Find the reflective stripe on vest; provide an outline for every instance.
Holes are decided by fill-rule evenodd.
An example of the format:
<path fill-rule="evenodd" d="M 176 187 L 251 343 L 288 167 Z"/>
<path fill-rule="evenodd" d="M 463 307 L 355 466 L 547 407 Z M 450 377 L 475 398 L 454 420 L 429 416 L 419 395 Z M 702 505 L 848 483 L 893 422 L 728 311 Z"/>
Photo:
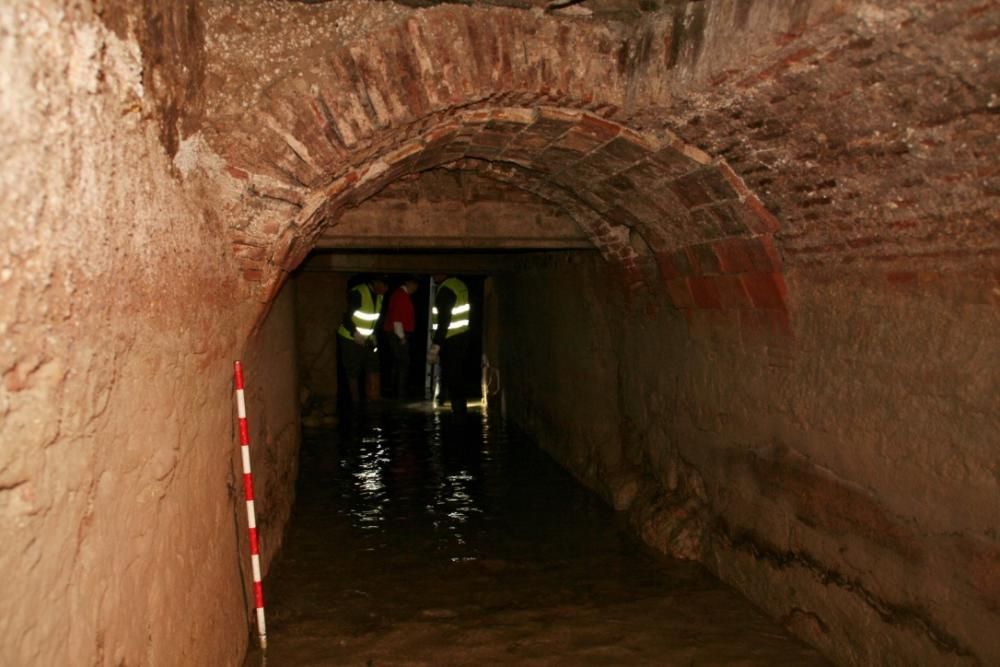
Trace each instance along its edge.
<path fill-rule="evenodd" d="M 448 338 L 469 331 L 471 307 L 468 298 L 468 288 L 462 281 L 456 278 L 449 278 L 442 283 L 438 289 L 446 288 L 452 291 L 457 297 L 452 309 L 452 318 L 446 336 Z M 435 306 L 432 311 L 432 327 L 436 332 L 438 321 L 438 310 Z"/>
<path fill-rule="evenodd" d="M 357 329 L 363 336 L 371 336 L 375 330 L 375 324 L 379 317 L 383 299 L 382 295 L 376 295 L 373 300 L 373 294 L 368 284 L 363 284 L 353 287 L 351 292 L 358 292 L 361 297 L 361 305 L 359 309 L 354 311 L 351 318 Z M 338 334 L 348 339 L 353 339 L 352 333 L 342 324 L 338 330 Z"/>

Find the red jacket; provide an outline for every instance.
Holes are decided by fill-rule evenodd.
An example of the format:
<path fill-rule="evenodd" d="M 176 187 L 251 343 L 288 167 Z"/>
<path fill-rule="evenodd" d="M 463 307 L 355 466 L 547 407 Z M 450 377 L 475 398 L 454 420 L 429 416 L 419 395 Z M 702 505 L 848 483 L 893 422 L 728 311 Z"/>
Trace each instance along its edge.
<path fill-rule="evenodd" d="M 387 332 L 393 332 L 393 323 L 397 321 L 402 322 L 405 333 L 413 333 L 415 326 L 414 308 L 410 296 L 403 287 L 399 287 L 391 295 L 386 316 L 384 319 L 383 330 Z"/>

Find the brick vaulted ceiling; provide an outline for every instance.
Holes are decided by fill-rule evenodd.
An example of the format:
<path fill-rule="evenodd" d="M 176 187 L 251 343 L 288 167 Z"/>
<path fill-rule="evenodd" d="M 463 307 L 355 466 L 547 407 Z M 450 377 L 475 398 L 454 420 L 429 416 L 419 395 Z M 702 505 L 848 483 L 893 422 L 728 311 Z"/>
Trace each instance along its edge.
<path fill-rule="evenodd" d="M 665 281 L 673 304 L 684 309 L 757 308 L 785 311 L 784 267 L 876 263 L 892 274 L 929 260 L 939 269 L 957 257 L 995 265 L 997 166 L 992 150 L 998 81 L 995 2 L 771 2 L 747 0 L 679 4 L 628 23 L 556 16 L 535 11 L 445 5 L 416 11 L 394 7 L 350 27 L 351 16 L 324 16 L 325 4 L 296 6 L 296 17 L 218 13 L 209 20 L 209 80 L 218 83 L 201 126 L 207 142 L 225 162 L 225 174 L 250 196 L 278 203 L 286 213 L 284 224 L 243 225 L 232 234 L 247 279 L 258 282 L 265 301 L 340 215 L 403 176 L 441 166 L 466 169 L 520 187 L 558 205 L 576 221 L 606 258 L 619 264 L 631 290 L 653 280 Z M 261 48 L 252 35 L 265 29 L 272 46 Z"/>

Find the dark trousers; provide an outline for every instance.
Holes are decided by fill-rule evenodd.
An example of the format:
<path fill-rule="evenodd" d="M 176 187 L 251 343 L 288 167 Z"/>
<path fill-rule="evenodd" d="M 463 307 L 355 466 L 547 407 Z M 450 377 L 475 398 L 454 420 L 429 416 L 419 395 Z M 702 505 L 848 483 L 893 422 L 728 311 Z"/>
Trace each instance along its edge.
<path fill-rule="evenodd" d="M 447 338 L 441 348 L 442 378 L 454 413 L 464 415 L 467 411 L 467 397 L 465 383 L 465 374 L 469 344 L 468 339 L 468 334 L 461 334 Z"/>
<path fill-rule="evenodd" d="M 410 365 L 410 351 L 411 345 L 408 334 L 406 339 L 400 339 L 393 333 L 388 333 L 387 336 L 392 357 L 391 378 L 391 385 L 395 391 L 396 398 L 406 398 Z"/>
<path fill-rule="evenodd" d="M 365 396 L 365 389 L 366 377 L 370 374 L 377 373 L 379 369 L 378 356 L 372 344 L 359 345 L 352 340 L 346 339 L 338 334 L 337 338 L 339 363 L 348 391 L 346 396 L 340 396 L 339 401 L 342 406 L 349 407 L 358 407 Z"/>

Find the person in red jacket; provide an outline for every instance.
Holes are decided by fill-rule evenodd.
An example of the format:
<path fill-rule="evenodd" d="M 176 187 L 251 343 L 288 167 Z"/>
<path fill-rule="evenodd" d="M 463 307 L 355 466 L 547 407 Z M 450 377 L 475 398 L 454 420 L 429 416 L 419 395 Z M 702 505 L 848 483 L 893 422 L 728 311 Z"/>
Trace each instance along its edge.
<path fill-rule="evenodd" d="M 412 335 L 415 328 L 414 308 L 411 296 L 417 289 L 419 284 L 415 276 L 407 276 L 401 286 L 392 293 L 383 325 L 383 330 L 388 340 L 392 358 L 391 381 L 398 399 L 406 398 Z"/>

